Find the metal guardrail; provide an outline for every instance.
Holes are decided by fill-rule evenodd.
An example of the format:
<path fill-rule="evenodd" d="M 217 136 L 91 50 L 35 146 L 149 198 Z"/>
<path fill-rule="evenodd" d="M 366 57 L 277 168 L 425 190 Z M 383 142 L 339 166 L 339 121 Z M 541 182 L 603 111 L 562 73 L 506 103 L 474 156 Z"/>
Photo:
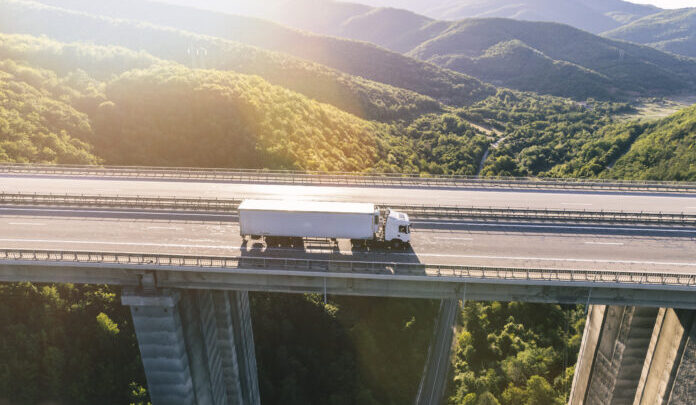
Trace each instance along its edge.
<path fill-rule="evenodd" d="M 556 178 L 531 178 L 509 177 L 484 178 L 472 176 L 442 175 L 424 176 L 413 174 L 333 172 L 238 169 L 176 168 L 162 167 L 53 165 L 40 165 L 6 164 L 0 166 L 0 174 L 26 174 L 109 177 L 118 178 L 186 180 L 236 182 L 329 185 L 388 186 L 483 188 L 563 189 L 669 192 L 682 193 L 696 193 L 696 182 L 670 182 Z"/>
<path fill-rule="evenodd" d="M 235 199 L 174 198 L 164 197 L 124 196 L 80 195 L 8 193 L 0 193 L 0 205 L 21 206 L 64 207 L 116 208 L 135 209 L 176 210 L 199 211 L 236 211 L 241 200 Z"/>
<path fill-rule="evenodd" d="M 507 208 L 405 205 L 388 205 L 382 205 L 407 213 L 414 219 L 437 219 L 520 222 L 536 221 L 562 223 L 593 223 L 634 224 L 664 226 L 696 227 L 696 215 L 681 213 L 626 212 L 612 211 L 560 210 L 544 210 L 524 208 Z M 24 206 L 76 207 L 137 209 L 156 210 L 176 210 L 206 212 L 235 212 L 242 199 L 203 199 L 156 197 L 42 194 L 22 194 L 0 193 L 0 205 Z"/>
<path fill-rule="evenodd" d="M 696 215 L 680 213 L 644 212 L 569 210 L 535 209 L 524 208 L 464 207 L 438 206 L 407 206 L 392 205 L 391 208 L 404 212 L 417 219 L 469 219 L 481 221 L 488 221 L 527 222 L 532 221 L 562 223 L 597 223 L 620 224 L 632 224 L 665 226 L 696 227 Z"/>
<path fill-rule="evenodd" d="M 505 281 L 521 283 L 578 283 L 584 285 L 591 284 L 598 287 L 603 285 L 620 286 L 625 288 L 678 287 L 696 291 L 696 275 L 692 274 L 580 270 L 508 268 L 498 267 L 464 266 L 374 262 L 344 261 L 261 257 L 226 257 L 97 252 L 0 249 L 0 265 L 4 262 L 25 264 L 34 263 L 45 265 L 57 264 L 96 265 L 119 265 L 147 270 L 196 269 L 212 269 L 226 271 L 259 269 L 264 270 L 282 270 L 315 273 L 379 275 L 384 276 L 443 278 L 484 282 L 488 280 Z"/>

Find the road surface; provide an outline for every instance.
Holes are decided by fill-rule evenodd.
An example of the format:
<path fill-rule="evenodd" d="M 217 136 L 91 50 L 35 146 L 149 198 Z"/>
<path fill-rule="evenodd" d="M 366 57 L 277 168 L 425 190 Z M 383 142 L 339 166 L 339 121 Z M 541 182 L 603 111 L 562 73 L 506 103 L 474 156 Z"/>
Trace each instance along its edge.
<path fill-rule="evenodd" d="M 696 230 L 660 229 L 653 232 L 627 227 L 614 228 L 605 226 L 552 226 L 540 224 L 501 224 L 448 221 L 414 221 L 412 248 L 401 252 L 378 251 L 374 252 L 351 250 L 348 241 L 340 241 L 338 248 L 325 244 L 308 245 L 302 248 L 267 248 L 259 241 L 246 243 L 240 238 L 236 215 L 216 216 L 174 213 L 166 213 L 141 215 L 127 212 L 84 210 L 59 211 L 47 209 L 0 210 L 0 246 L 6 248 L 66 250 L 84 250 L 118 252 L 236 256 L 241 255 L 259 255 L 306 258 L 511 267 L 604 270 L 663 271 L 696 274 Z"/>
<path fill-rule="evenodd" d="M 342 201 L 396 204 L 473 206 L 480 207 L 506 207 L 546 209 L 629 211 L 641 211 L 696 214 L 696 195 L 684 195 L 649 193 L 530 190 L 470 189 L 391 187 L 356 187 L 300 185 L 274 185 L 180 181 L 119 180 L 92 178 L 59 178 L 28 176 L 5 176 L 0 176 L 0 192 L 11 193 L 37 193 L 142 196 L 239 199 L 243 198 L 300 199 L 323 201 Z"/>

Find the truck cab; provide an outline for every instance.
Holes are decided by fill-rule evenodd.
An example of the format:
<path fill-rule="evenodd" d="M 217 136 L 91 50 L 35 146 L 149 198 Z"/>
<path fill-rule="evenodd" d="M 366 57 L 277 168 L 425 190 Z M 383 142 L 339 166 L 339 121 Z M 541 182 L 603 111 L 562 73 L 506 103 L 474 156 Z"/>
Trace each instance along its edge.
<path fill-rule="evenodd" d="M 394 248 L 398 248 L 405 244 L 409 244 L 411 239 L 410 231 L 411 226 L 409 218 L 407 214 L 397 211 L 389 210 L 386 221 L 384 231 L 384 240 Z"/>

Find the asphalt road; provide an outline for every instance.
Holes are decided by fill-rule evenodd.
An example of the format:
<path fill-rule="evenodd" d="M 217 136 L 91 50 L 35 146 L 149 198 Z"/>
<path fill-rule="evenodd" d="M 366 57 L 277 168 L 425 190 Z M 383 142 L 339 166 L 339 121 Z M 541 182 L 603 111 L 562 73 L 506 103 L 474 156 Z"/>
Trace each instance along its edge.
<path fill-rule="evenodd" d="M 530 190 L 467 189 L 390 187 L 346 187 L 270 185 L 234 183 L 175 181 L 122 180 L 91 178 L 60 178 L 29 176 L 6 176 L 0 176 L 0 192 L 17 193 L 93 194 L 109 195 L 208 198 L 286 198 L 325 201 L 345 201 L 399 204 L 448 205 L 487 207 L 515 207 L 519 208 L 630 211 L 642 211 L 696 214 L 696 195 L 686 195 L 643 193 Z"/>
<path fill-rule="evenodd" d="M 644 230 L 625 227 L 620 232 L 606 226 L 552 226 L 537 224 L 486 224 L 467 222 L 414 221 L 412 249 L 401 252 L 378 251 L 372 252 L 351 250 L 348 241 L 340 241 L 338 247 L 322 244 L 309 244 L 301 248 L 268 248 L 259 242 L 243 243 L 235 217 L 190 216 L 183 218 L 167 213 L 142 216 L 127 212 L 68 211 L 57 215 L 52 209 L 34 209 L 27 211 L 4 211 L 0 208 L 0 247 L 29 249 L 86 250 L 118 252 L 237 256 L 242 255 L 261 255 L 287 257 L 438 264 L 600 270 L 666 271 L 684 273 L 696 273 L 696 230 L 661 230 L 648 234 Z"/>

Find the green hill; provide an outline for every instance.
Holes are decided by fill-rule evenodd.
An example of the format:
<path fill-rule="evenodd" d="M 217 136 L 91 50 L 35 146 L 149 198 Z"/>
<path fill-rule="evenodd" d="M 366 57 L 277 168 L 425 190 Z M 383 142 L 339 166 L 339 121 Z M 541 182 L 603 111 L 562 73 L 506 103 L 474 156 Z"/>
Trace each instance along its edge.
<path fill-rule="evenodd" d="M 567 177 L 598 177 L 624 179 L 638 179 L 692 181 L 696 181 L 696 152 L 694 148 L 696 141 L 696 105 L 678 112 L 666 118 L 649 122 L 636 122 L 618 123 L 602 128 L 598 133 L 597 139 L 582 146 L 579 150 L 576 157 L 567 163 L 553 169 L 549 174 Z"/>
<path fill-rule="evenodd" d="M 118 48 L 76 44 L 66 44 L 43 38 L 0 34 L 0 93 L 5 101 L 0 108 L 0 161 L 71 163 L 89 163 L 198 166 L 335 170 L 364 170 L 375 165 L 380 141 L 389 140 L 388 126 L 363 120 L 329 105 L 319 103 L 282 87 L 271 85 L 260 77 L 224 71 L 192 69 L 169 62 L 154 63 L 146 69 L 138 69 L 139 65 L 157 61 L 153 57 Z M 90 76 L 105 60 L 131 61 L 124 73 L 116 74 L 116 63 L 109 79 L 99 81 Z M 30 60 L 45 70 L 6 58 L 11 55 L 18 60 Z"/>
<path fill-rule="evenodd" d="M 88 117 L 71 106 L 70 101 L 79 97 L 80 93 L 51 72 L 34 68 L 8 60 L 0 60 L 0 136 L 0 161 L 6 162 L 95 164 L 99 160 L 92 154 L 91 147 L 80 139 L 88 141 L 92 136 L 92 129 Z"/>
<path fill-rule="evenodd" d="M 170 66 L 127 72 L 106 86 L 105 93 L 108 101 L 102 104 L 95 115 L 95 152 L 109 163 L 136 165 L 166 165 L 228 167 L 265 167 L 279 169 L 362 170 L 374 165 L 377 127 L 333 107 L 315 102 L 281 87 L 273 86 L 258 77 L 225 72 Z"/>
<path fill-rule="evenodd" d="M 0 31 L 7 33 L 42 35 L 64 42 L 81 41 L 104 45 L 118 45 L 137 51 L 144 51 L 156 57 L 192 66 L 230 70 L 247 74 L 257 74 L 272 83 L 298 92 L 316 100 L 334 105 L 343 110 L 370 119 L 389 120 L 413 117 L 440 109 L 440 104 L 431 98 L 406 90 L 342 73 L 319 64 L 231 41 L 133 21 L 107 18 L 43 5 L 38 3 L 25 1 L 1 0 L 0 5 Z M 457 92 L 469 97 L 471 93 Z M 450 87 L 446 87 L 450 91 L 458 91 Z"/>
<path fill-rule="evenodd" d="M 470 57 L 462 55 L 450 55 L 432 58 L 432 62 L 455 70 L 464 71 L 491 83 L 517 89 L 580 99 L 593 98 L 610 98 L 614 95 L 612 91 L 614 87 L 612 81 L 606 76 L 573 63 L 554 60 L 537 50 L 518 40 L 513 40 L 499 43 L 486 50 L 479 57 Z"/>
<path fill-rule="evenodd" d="M 121 47 L 113 46 L 100 46 L 84 43 L 66 43 L 55 41 L 45 37 L 41 38 L 29 35 L 7 34 L 0 33 L 0 59 L 21 60 L 32 66 L 53 71 L 59 76 L 64 76 L 79 69 L 85 72 L 92 78 L 99 81 L 103 81 L 129 70 L 147 68 L 157 64 L 165 64 L 170 63 L 142 51 L 138 52 Z"/>
<path fill-rule="evenodd" d="M 604 172 L 604 176 L 615 178 L 696 181 L 696 151 L 694 147 L 696 143 L 696 106 L 692 106 L 664 119 L 645 125 L 639 125 L 629 126 L 629 129 L 635 127 L 640 134 L 625 155 L 621 156 L 615 163 L 611 169 Z"/>
<path fill-rule="evenodd" d="M 73 43 L 67 44 L 47 39 L 21 35 L 0 34 L 0 57 L 28 61 L 34 66 L 54 71 L 45 73 L 54 79 L 42 82 L 39 91 L 50 94 L 56 83 L 61 83 L 56 97 L 83 113 L 91 133 L 76 135 L 94 146 L 94 153 L 110 164 L 144 164 L 153 161 L 168 165 L 189 165 L 360 170 L 371 169 L 381 171 L 475 174 L 481 157 L 492 140 L 466 119 L 446 113 L 427 114 L 411 122 L 384 124 L 366 121 L 330 106 L 318 103 L 289 90 L 271 85 L 258 77 L 211 70 L 191 69 L 122 48 Z M 99 68 L 108 59 L 115 63 L 104 72 Z M 215 99 L 207 109 L 199 105 Z"/>
<path fill-rule="evenodd" d="M 581 98 L 587 94 L 582 88 L 589 81 L 594 81 L 599 75 L 606 79 L 604 90 L 594 97 L 602 97 L 611 94 L 617 97 L 644 95 L 663 95 L 696 88 L 696 60 L 682 58 L 647 47 L 603 38 L 562 24 L 515 21 L 507 19 L 471 19 L 454 23 L 438 37 L 426 41 L 408 53 L 412 56 L 466 71 L 466 64 L 456 66 L 451 60 L 471 58 L 481 71 L 488 72 L 487 79 L 503 85 L 537 91 L 559 83 L 552 83 L 557 77 L 545 78 L 546 69 L 537 73 L 537 65 L 548 65 L 550 61 L 578 66 L 565 81 L 565 88 L 552 94 Z M 499 45 L 511 41 L 517 41 L 535 52 L 522 52 L 520 46 L 511 47 Z M 501 64 L 508 68 L 495 75 Z"/>
<path fill-rule="evenodd" d="M 623 40 L 648 45 L 661 50 L 696 58 L 696 7 L 675 10 L 668 10 L 639 19 L 628 24 L 607 32 L 601 35 L 611 38 Z"/>
<path fill-rule="evenodd" d="M 179 7 L 155 2 L 135 0 L 105 0 L 98 2 L 83 0 L 40 0 L 44 3 L 108 17 L 136 20 L 185 31 L 234 41 L 312 61 L 352 75 L 419 93 L 445 103 L 460 106 L 477 101 L 493 93 L 493 89 L 468 76 L 441 68 L 367 43 L 312 34 L 292 29 L 260 19 L 207 11 L 189 7 Z M 286 14 L 301 15 L 293 11 Z"/>

